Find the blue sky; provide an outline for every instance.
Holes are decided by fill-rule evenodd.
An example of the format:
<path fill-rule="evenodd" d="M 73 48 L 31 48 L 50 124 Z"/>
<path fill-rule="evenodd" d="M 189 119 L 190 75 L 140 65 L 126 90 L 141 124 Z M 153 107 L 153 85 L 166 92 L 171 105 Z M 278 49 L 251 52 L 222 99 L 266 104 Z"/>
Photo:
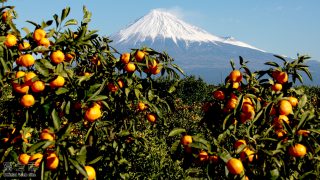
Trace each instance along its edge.
<path fill-rule="evenodd" d="M 38 22 L 45 20 L 52 19 L 52 15 L 56 13 L 60 14 L 62 9 L 67 6 L 71 6 L 71 12 L 70 16 L 80 20 L 82 16 L 82 6 L 85 5 L 93 13 L 91 25 L 91 29 L 97 29 L 101 35 L 111 35 L 135 20 L 149 12 L 151 9 L 160 8 L 164 8 L 172 10 L 180 17 L 187 22 L 199 27 L 215 35 L 222 36 L 232 36 L 239 40 L 247 43 L 256 47 L 273 53 L 295 57 L 297 53 L 310 55 L 314 59 L 320 60 L 320 0 L 314 0 L 222 0 L 204 0 L 200 1 L 164 0 L 153 1 L 147 0 L 120 0 L 116 1 L 102 0 L 56 0 L 52 1 L 34 0 L 19 0 L 15 1 L 9 0 L 5 5 L 15 5 L 19 15 L 19 20 L 15 23 L 21 28 L 29 25 L 25 21 L 28 19 Z"/>

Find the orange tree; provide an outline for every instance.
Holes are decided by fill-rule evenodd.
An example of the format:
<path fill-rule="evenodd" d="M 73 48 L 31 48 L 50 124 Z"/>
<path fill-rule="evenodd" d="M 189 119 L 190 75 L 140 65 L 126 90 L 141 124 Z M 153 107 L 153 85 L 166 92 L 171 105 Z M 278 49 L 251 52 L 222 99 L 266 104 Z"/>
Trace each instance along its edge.
<path fill-rule="evenodd" d="M 87 29 L 91 14 L 84 6 L 84 15 L 80 23 L 75 19 L 67 19 L 70 8 L 63 9 L 60 15 L 55 14 L 52 20 L 39 23 L 29 21 L 35 28 L 31 31 L 27 28 L 23 28 L 25 36 L 16 28 L 14 21 L 16 14 L 13 7 L 4 5 L 1 9 L 0 36 L 0 81 L 3 87 L 11 86 L 13 90 L 3 106 L 7 108 L 1 119 L 1 129 L 0 164 L 9 163 L 32 166 L 32 172 L 36 177 L 58 179 L 66 177 L 75 178 L 87 177 L 88 179 L 103 178 L 126 178 L 134 161 L 131 155 L 145 147 L 147 131 L 163 126 L 163 112 L 170 112 L 170 107 L 164 99 L 168 91 L 159 90 L 155 80 L 160 77 L 170 80 L 179 78 L 178 71 L 182 72 L 179 67 L 172 63 L 173 59 L 166 54 L 157 52 L 149 48 L 135 49 L 128 53 L 121 54 L 115 49 L 109 46 L 110 39 L 99 36 L 96 31 Z M 8 172 L 0 172 L 0 177 L 6 177 Z M 25 172 L 30 172 L 30 167 L 23 166 Z"/>
<path fill-rule="evenodd" d="M 172 145 L 172 150 L 175 155 L 180 157 L 186 164 L 185 168 L 200 167 L 204 168 L 207 176 L 216 179 L 234 178 L 239 179 L 254 179 L 267 177 L 273 179 L 282 178 L 299 179 L 297 178 L 315 179 L 320 175 L 319 162 L 319 138 L 319 109 L 315 109 L 314 104 L 308 98 L 303 87 L 294 87 L 294 83 L 298 80 L 302 82 L 301 72 L 305 73 L 312 79 L 305 62 L 309 57 L 299 55 L 297 59 L 291 61 L 276 55 L 283 62 L 283 67 L 275 62 L 266 62 L 271 67 L 267 70 L 251 72 L 242 58 L 240 57 L 240 68 L 236 69 L 233 61 L 231 64 L 233 69 L 227 77 L 224 84 L 212 92 L 212 100 L 204 104 L 204 117 L 198 131 L 182 128 L 175 128 L 169 133 L 169 137 L 181 136 Z M 204 135 L 200 128 L 205 127 L 210 131 Z"/>

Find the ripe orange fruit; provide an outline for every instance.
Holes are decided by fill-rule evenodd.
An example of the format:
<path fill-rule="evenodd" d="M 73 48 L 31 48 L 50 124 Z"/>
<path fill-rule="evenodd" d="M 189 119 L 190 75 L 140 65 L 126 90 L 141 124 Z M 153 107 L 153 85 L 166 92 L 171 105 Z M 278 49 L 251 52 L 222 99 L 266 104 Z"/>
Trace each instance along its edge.
<path fill-rule="evenodd" d="M 4 43 L 8 48 L 15 46 L 17 43 L 17 39 L 15 35 L 9 34 L 6 36 L 6 39 Z"/>
<path fill-rule="evenodd" d="M 124 53 L 120 56 L 122 57 L 120 58 L 122 63 L 126 64 L 129 63 L 130 59 L 130 53 Z"/>
<path fill-rule="evenodd" d="M 42 29 L 36 29 L 33 34 L 33 39 L 38 42 L 43 38 L 46 36 L 46 32 Z"/>
<path fill-rule="evenodd" d="M 39 80 L 38 80 L 34 82 L 33 82 L 31 86 L 32 91 L 38 93 L 36 92 L 40 92 L 44 90 L 45 88 L 45 83 Z"/>
<path fill-rule="evenodd" d="M 119 88 L 123 88 L 124 87 L 124 83 L 122 79 L 120 79 L 117 81 Z"/>
<path fill-rule="evenodd" d="M 230 99 L 229 100 L 227 103 L 227 107 L 230 109 L 234 109 L 237 105 L 238 101 L 236 97 L 233 97 Z"/>
<path fill-rule="evenodd" d="M 24 43 L 20 43 L 18 46 L 19 51 L 21 51 L 26 50 L 30 48 L 30 44 L 27 42 L 22 42 Z"/>
<path fill-rule="evenodd" d="M 138 50 L 135 55 L 135 59 L 139 62 L 143 61 L 143 60 L 145 56 L 145 52 Z"/>
<path fill-rule="evenodd" d="M 85 71 L 84 76 L 89 76 L 93 73 L 86 72 Z"/>
<path fill-rule="evenodd" d="M 27 94 L 23 96 L 20 101 L 21 105 L 25 107 L 30 107 L 35 104 L 35 100 L 33 96 L 29 94 Z"/>
<path fill-rule="evenodd" d="M 284 137 L 287 133 L 288 132 L 283 129 L 277 129 L 275 132 L 278 138 L 280 138 Z"/>
<path fill-rule="evenodd" d="M 240 82 L 242 79 L 242 73 L 238 70 L 233 70 L 229 75 L 229 79 L 233 82 Z"/>
<path fill-rule="evenodd" d="M 44 37 L 45 38 L 41 38 L 41 39 L 38 43 L 39 46 L 49 47 L 50 46 L 50 42 L 49 39 L 48 39 Z"/>
<path fill-rule="evenodd" d="M 147 109 L 147 107 L 143 102 L 139 102 L 138 105 L 138 109 L 139 111 L 143 111 L 143 110 Z"/>
<path fill-rule="evenodd" d="M 24 81 L 27 85 L 31 85 L 32 83 L 32 79 L 36 77 L 37 76 L 34 72 L 30 71 L 32 72 L 27 72 L 24 77 Z"/>
<path fill-rule="evenodd" d="M 242 162 L 238 159 L 234 158 L 230 158 L 232 159 L 228 160 L 227 164 L 227 168 L 231 174 L 232 174 L 236 175 L 241 174 L 244 169 Z"/>
<path fill-rule="evenodd" d="M 219 161 L 219 157 L 216 155 L 212 155 L 214 156 L 209 156 L 209 161 L 212 163 L 217 163 Z"/>
<path fill-rule="evenodd" d="M 157 65 L 157 67 L 152 69 L 151 72 L 153 75 L 159 74 L 161 72 L 162 68 L 159 68 Z"/>
<path fill-rule="evenodd" d="M 247 103 L 243 103 L 242 110 L 242 112 L 247 113 L 254 111 L 254 108 L 251 104 Z"/>
<path fill-rule="evenodd" d="M 232 85 L 232 89 L 238 89 L 240 87 L 240 83 L 238 82 L 233 82 Z"/>
<path fill-rule="evenodd" d="M 181 139 L 181 144 L 185 146 L 192 143 L 192 136 L 188 135 L 184 135 Z"/>
<path fill-rule="evenodd" d="M 281 100 L 279 104 L 279 111 L 280 115 L 290 115 L 288 114 L 292 113 L 292 106 L 290 102 L 286 100 Z"/>
<path fill-rule="evenodd" d="M 241 139 L 237 140 L 234 144 L 234 148 L 237 149 L 242 145 L 247 145 L 246 141 L 244 139 Z"/>
<path fill-rule="evenodd" d="M 101 107 L 95 106 L 94 106 L 90 108 L 86 111 L 85 115 L 85 119 L 89 121 L 89 122 L 93 122 L 97 119 L 101 117 L 102 115 L 100 108 Z"/>
<path fill-rule="evenodd" d="M 287 82 L 288 80 L 288 74 L 285 72 L 279 72 L 276 76 L 275 78 L 278 83 L 283 84 Z"/>
<path fill-rule="evenodd" d="M 74 60 L 75 54 L 76 53 L 71 52 L 73 53 L 67 53 L 65 56 L 65 61 L 68 62 L 72 60 L 73 58 Z"/>
<path fill-rule="evenodd" d="M 279 116 L 274 118 L 273 125 L 277 128 L 281 128 L 279 129 L 283 128 L 283 122 L 286 122 L 288 124 L 290 123 L 289 118 L 285 115 L 279 115 Z"/>
<path fill-rule="evenodd" d="M 240 122 L 243 123 L 244 123 L 248 120 L 252 120 L 254 118 L 255 114 L 255 112 L 254 111 L 250 111 L 246 113 L 245 112 L 241 112 L 240 115 Z"/>
<path fill-rule="evenodd" d="M 153 113 L 148 113 L 147 116 L 147 120 L 152 123 L 154 123 L 156 120 L 156 115 Z"/>
<path fill-rule="evenodd" d="M 35 62 L 35 61 L 34 57 L 30 54 L 27 54 L 20 56 L 18 65 L 19 64 L 20 64 L 25 67 L 29 67 L 33 65 Z"/>
<path fill-rule="evenodd" d="M 110 82 L 111 83 L 108 83 L 107 87 L 108 85 L 108 90 L 111 92 L 115 92 L 119 89 L 118 88 L 115 84 Z"/>
<path fill-rule="evenodd" d="M 130 62 L 129 63 L 125 65 L 125 71 L 127 71 L 129 73 L 133 73 L 136 69 L 136 67 L 134 63 Z"/>
<path fill-rule="evenodd" d="M 272 85 L 271 89 L 276 92 L 283 90 L 282 89 L 282 84 L 278 83 L 274 83 L 276 84 Z"/>
<path fill-rule="evenodd" d="M 29 162 L 34 162 L 34 166 L 36 167 L 40 167 L 39 166 L 42 160 L 43 156 L 41 153 L 37 153 L 35 154 L 30 157 Z"/>
<path fill-rule="evenodd" d="M 310 134 L 310 131 L 306 130 L 298 130 L 297 133 L 298 135 L 307 136 Z"/>
<path fill-rule="evenodd" d="M 10 15 L 7 11 L 4 11 L 2 14 L 2 21 L 5 22 L 8 18 Z"/>
<path fill-rule="evenodd" d="M 29 155 L 24 153 L 25 154 L 20 154 L 18 158 L 18 160 L 21 164 L 26 165 L 29 163 L 30 156 Z"/>
<path fill-rule="evenodd" d="M 242 161 L 246 161 L 251 162 L 253 161 L 255 152 L 247 148 L 245 150 L 240 153 L 240 157 Z M 257 159 L 257 156 L 256 157 Z"/>
<path fill-rule="evenodd" d="M 221 90 L 217 90 L 213 92 L 213 97 L 218 100 L 224 100 L 225 98 L 225 93 Z"/>
<path fill-rule="evenodd" d="M 296 107 L 298 103 L 298 99 L 294 97 L 290 96 L 289 99 L 289 101 L 292 106 L 292 107 Z"/>
<path fill-rule="evenodd" d="M 17 78 L 24 77 L 26 73 L 23 71 L 18 71 L 15 76 L 15 78 Z"/>
<path fill-rule="evenodd" d="M 201 150 L 198 156 L 200 161 L 207 161 L 209 157 L 207 152 L 203 150 Z"/>
<path fill-rule="evenodd" d="M 50 86 L 53 88 L 57 87 L 61 87 L 64 86 L 65 82 L 65 81 L 64 77 L 63 77 L 59 75 L 58 74 L 57 78 L 50 82 Z"/>
<path fill-rule="evenodd" d="M 88 176 L 88 180 L 94 180 L 96 177 L 96 173 L 94 168 L 90 166 L 85 166 L 85 169 Z"/>
<path fill-rule="evenodd" d="M 64 53 L 62 51 L 58 50 L 55 50 L 57 51 L 52 52 L 50 56 L 51 61 L 56 64 L 58 64 L 64 61 L 65 57 Z"/>
<path fill-rule="evenodd" d="M 59 159 L 56 154 L 57 153 L 52 152 L 54 153 L 50 153 L 46 158 L 46 168 L 52 170 L 58 169 L 57 168 L 59 164 Z"/>
<path fill-rule="evenodd" d="M 43 129 L 40 135 L 40 139 L 42 140 L 45 140 L 54 141 L 55 137 L 55 134 L 48 129 L 44 129 L 44 131 Z"/>
<path fill-rule="evenodd" d="M 13 83 L 13 88 L 15 92 L 22 94 L 26 94 L 29 90 L 29 86 L 24 84 L 21 85 L 17 83 Z"/>
<path fill-rule="evenodd" d="M 290 146 L 289 149 L 289 153 L 291 156 L 298 157 L 302 157 L 306 154 L 307 150 L 305 146 L 301 144 L 298 143 L 293 146 Z"/>

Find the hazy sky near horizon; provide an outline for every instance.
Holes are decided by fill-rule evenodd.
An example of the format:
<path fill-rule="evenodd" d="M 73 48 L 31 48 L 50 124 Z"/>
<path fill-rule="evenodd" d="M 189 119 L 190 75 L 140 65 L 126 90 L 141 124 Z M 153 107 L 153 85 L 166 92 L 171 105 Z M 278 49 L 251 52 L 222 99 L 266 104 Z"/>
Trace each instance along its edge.
<path fill-rule="evenodd" d="M 32 20 L 39 23 L 43 20 L 53 19 L 52 16 L 56 13 L 60 15 L 62 9 L 67 6 L 71 6 L 71 12 L 69 17 L 76 18 L 80 23 L 82 16 L 82 8 L 84 4 L 92 13 L 92 19 L 90 27 L 98 30 L 101 35 L 110 35 L 120 30 L 144 15 L 153 9 L 158 8 L 168 9 L 185 21 L 201 28 L 217 36 L 232 36 L 239 40 L 266 51 L 277 54 L 295 57 L 297 53 L 310 55 L 313 59 L 320 60 L 320 0 L 232 0 L 204 0 L 200 1 L 164 0 L 153 1 L 147 0 L 120 0 L 116 1 L 104 0 L 57 0 L 53 1 L 33 0 L 19 0 L 15 1 L 10 0 L 4 5 L 12 5 L 16 7 L 19 17 L 16 23 L 19 28 L 32 26 L 25 22 L 27 20 Z"/>

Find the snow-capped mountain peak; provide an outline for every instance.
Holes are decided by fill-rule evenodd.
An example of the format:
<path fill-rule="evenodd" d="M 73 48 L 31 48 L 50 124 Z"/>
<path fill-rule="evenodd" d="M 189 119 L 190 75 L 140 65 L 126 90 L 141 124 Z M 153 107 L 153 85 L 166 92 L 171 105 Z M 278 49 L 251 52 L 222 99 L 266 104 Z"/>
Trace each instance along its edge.
<path fill-rule="evenodd" d="M 111 39 L 118 43 L 128 43 L 128 42 L 136 44 L 140 42 L 149 41 L 153 42 L 156 40 L 164 40 L 169 39 L 178 45 L 178 41 L 183 41 L 187 45 L 193 42 L 204 43 L 212 43 L 216 44 L 217 42 L 222 43 L 230 44 L 234 45 L 253 49 L 263 51 L 243 42 L 238 41 L 233 38 L 226 38 L 213 35 L 202 29 L 187 23 L 183 21 L 174 15 L 167 11 L 163 9 L 154 9 L 147 14 L 128 26 L 112 36 Z"/>

